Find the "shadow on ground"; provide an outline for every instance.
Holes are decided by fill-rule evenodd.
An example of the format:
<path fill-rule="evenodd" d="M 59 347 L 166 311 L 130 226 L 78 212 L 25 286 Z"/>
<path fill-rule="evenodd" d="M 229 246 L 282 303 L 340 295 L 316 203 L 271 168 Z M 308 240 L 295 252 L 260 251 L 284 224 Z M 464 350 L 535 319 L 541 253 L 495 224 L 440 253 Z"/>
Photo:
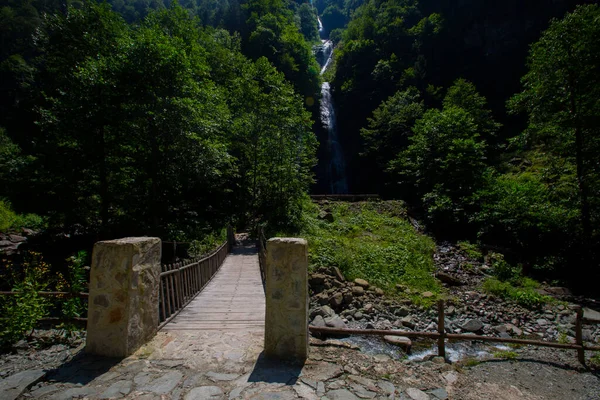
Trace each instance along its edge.
<path fill-rule="evenodd" d="M 247 382 L 254 382 L 277 383 L 289 385 L 293 385 L 297 382 L 305 363 L 297 363 L 274 360 L 266 358 L 262 351 Z"/>
<path fill-rule="evenodd" d="M 86 354 L 85 352 L 79 352 L 73 359 L 50 371 L 47 376 L 47 380 L 58 382 L 85 385 L 92 381 L 99 376 L 107 372 L 114 366 L 120 363 L 123 358 L 110 358 Z"/>

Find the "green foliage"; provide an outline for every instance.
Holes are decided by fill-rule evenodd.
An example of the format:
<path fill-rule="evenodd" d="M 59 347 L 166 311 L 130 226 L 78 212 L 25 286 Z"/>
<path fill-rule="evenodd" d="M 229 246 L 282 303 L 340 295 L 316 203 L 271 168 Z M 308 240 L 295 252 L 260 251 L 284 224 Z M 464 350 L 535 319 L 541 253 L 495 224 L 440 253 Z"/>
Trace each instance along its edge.
<path fill-rule="evenodd" d="M 467 241 L 459 241 L 458 246 L 463 253 L 465 254 L 470 258 L 476 260 L 483 260 L 483 255 L 477 244 L 471 243 Z"/>
<path fill-rule="evenodd" d="M 597 240 L 600 205 L 597 194 L 600 187 L 600 144 L 597 118 L 600 108 L 598 101 L 600 97 L 600 45 L 597 39 L 600 34 L 600 7 L 596 4 L 580 6 L 560 20 L 554 20 L 539 40 L 531 48 L 528 61 L 528 72 L 522 79 L 523 91 L 512 98 L 508 107 L 514 112 L 527 112 L 529 119 L 529 127 L 519 139 L 520 143 L 533 147 L 560 159 L 563 164 L 569 165 L 575 173 L 577 186 L 576 205 L 579 212 L 580 232 L 572 230 L 572 234 L 580 236 L 580 251 L 584 260 L 578 264 L 588 272 L 595 272 L 585 266 L 593 264 L 589 259 Z"/>
<path fill-rule="evenodd" d="M 226 229 L 223 229 L 218 232 L 214 232 L 209 234 L 202 235 L 202 239 L 192 241 L 188 251 L 189 256 L 194 258 L 196 257 L 200 257 L 210 252 L 216 248 L 223 243 L 226 239 Z"/>
<path fill-rule="evenodd" d="M 107 5 L 90 2 L 67 13 L 47 16 L 37 39 L 41 54 L 35 79 L 40 91 L 30 99 L 38 127 L 30 136 L 28 173 L 32 194 L 26 201 L 40 214 L 49 216 L 51 225 L 67 231 L 99 233 L 105 236 L 151 234 L 177 240 L 200 237 L 232 220 L 243 224 L 258 218 L 284 223 L 299 216 L 297 204 L 311 182 L 316 144 L 309 113 L 304 109 L 304 101 L 280 72 L 258 53 L 252 62 L 241 53 L 243 39 L 222 30 L 205 29 L 180 6 L 150 13 L 138 25 L 129 25 Z M 274 10 L 283 14 L 285 24 L 275 18 L 274 23 L 283 29 L 285 53 L 276 52 L 290 69 L 299 73 L 312 60 L 310 50 L 286 10 Z M 0 164 L 9 165 L 20 150 L 0 134 Z M 305 58 L 287 57 L 292 53 Z"/>
<path fill-rule="evenodd" d="M 600 369 L 600 352 L 595 352 L 590 359 L 590 365 L 595 368 Z"/>
<path fill-rule="evenodd" d="M 539 308 L 545 304 L 554 300 L 551 297 L 542 295 L 536 291 L 540 286 L 538 282 L 522 275 L 522 269 L 521 265 L 512 265 L 505 260 L 503 255 L 498 253 L 490 253 L 487 257 L 487 262 L 491 265 L 493 273 L 496 277 L 487 278 L 483 283 L 483 287 L 484 291 L 497 296 L 511 300 L 524 307 L 532 309 Z"/>
<path fill-rule="evenodd" d="M 500 351 L 496 351 L 492 354 L 495 358 L 499 358 L 507 360 L 515 360 L 518 358 L 518 354 L 516 352 L 507 350 L 502 350 Z"/>
<path fill-rule="evenodd" d="M 80 251 L 67 259 L 66 275 L 59 274 L 56 285 L 56 290 L 74 293 L 79 293 L 87 291 L 88 278 L 85 267 L 89 262 L 89 257 L 86 251 Z M 63 318 L 69 319 L 87 316 L 87 307 L 81 298 L 77 297 L 68 297 L 63 299 L 59 297 L 58 302 L 60 305 L 60 313 Z M 69 331 L 77 330 L 77 326 L 71 322 L 64 322 L 58 327 Z"/>
<path fill-rule="evenodd" d="M 517 280 L 521 276 L 522 270 L 521 265 L 512 265 L 505 260 L 503 255 L 499 253 L 490 253 L 488 256 L 488 261 L 491 265 L 493 274 L 499 279 L 503 281 L 512 281 Z"/>
<path fill-rule="evenodd" d="M 0 199 L 0 232 L 16 231 L 22 228 L 27 228 L 37 230 L 45 228 L 46 223 L 42 217 L 34 214 L 17 214 L 13 211 L 9 202 Z"/>
<path fill-rule="evenodd" d="M 403 149 L 407 146 L 409 138 L 412 134 L 412 129 L 416 120 L 422 117 L 424 112 L 424 104 L 419 93 L 415 87 L 403 91 L 399 91 L 382 103 L 373 113 L 373 117 L 369 119 L 369 127 L 361 129 L 361 134 L 365 142 L 363 156 L 373 160 L 382 170 L 386 169 L 390 161 Z M 375 179 L 382 180 L 383 175 Z"/>
<path fill-rule="evenodd" d="M 327 266 L 338 266 L 348 279 L 362 278 L 391 293 L 394 289 L 396 284 L 401 283 L 419 292 L 428 291 L 438 294 L 442 291 L 438 281 L 432 276 L 433 266 L 432 254 L 434 245 L 431 239 L 416 232 L 410 223 L 404 217 L 404 206 L 402 202 L 389 201 L 389 202 L 344 203 L 336 202 L 328 206 L 334 217 L 334 222 L 330 223 L 318 218 L 320 210 L 318 206 L 309 203 L 305 205 L 303 225 L 299 235 L 308 240 L 310 265 L 314 267 Z"/>
<path fill-rule="evenodd" d="M 511 300 L 524 307 L 532 309 L 537 309 L 553 300 L 551 297 L 539 294 L 535 289 L 535 281 L 527 279 L 523 282 L 517 280 L 510 282 L 500 280 L 496 278 L 487 278 L 483 283 L 483 290 L 496 296 Z"/>
<path fill-rule="evenodd" d="M 2 297 L 0 306 L 1 314 L 5 319 L 0 330 L 0 347 L 7 348 L 21 339 L 35 328 L 38 321 L 47 315 L 49 303 L 47 299 L 37 293 L 48 288 L 49 282 L 49 273 L 48 266 L 43 260 L 39 253 L 30 252 L 26 255 L 22 265 L 16 266 L 6 261 L 3 262 L 3 269 L 7 272 L 6 276 L 10 281 L 13 291 L 19 291 L 17 295 Z"/>
<path fill-rule="evenodd" d="M 471 368 L 476 366 L 480 364 L 481 362 L 481 361 L 475 358 L 473 358 L 469 357 L 462 361 L 462 365 L 463 365 L 468 368 Z"/>

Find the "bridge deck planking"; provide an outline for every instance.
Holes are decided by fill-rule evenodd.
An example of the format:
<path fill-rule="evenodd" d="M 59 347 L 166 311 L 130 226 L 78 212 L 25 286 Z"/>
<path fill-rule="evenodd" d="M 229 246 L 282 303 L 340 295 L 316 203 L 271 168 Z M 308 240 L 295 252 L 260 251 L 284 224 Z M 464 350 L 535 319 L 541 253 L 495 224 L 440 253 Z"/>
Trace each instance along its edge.
<path fill-rule="evenodd" d="M 252 246 L 240 246 L 233 249 L 232 253 L 228 255 L 219 271 L 199 295 L 170 322 L 161 329 L 168 331 L 235 331 L 239 330 L 252 331 L 264 331 L 265 305 L 265 300 L 256 248 Z"/>

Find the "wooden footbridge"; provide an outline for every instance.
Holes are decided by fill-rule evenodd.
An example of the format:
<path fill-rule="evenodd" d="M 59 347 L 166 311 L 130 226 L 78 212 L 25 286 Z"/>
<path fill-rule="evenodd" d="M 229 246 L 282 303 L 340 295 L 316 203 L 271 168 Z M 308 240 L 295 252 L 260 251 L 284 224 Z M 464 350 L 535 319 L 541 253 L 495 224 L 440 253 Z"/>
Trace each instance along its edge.
<path fill-rule="evenodd" d="M 160 306 L 161 321 L 160 328 L 167 331 L 182 330 L 192 330 L 196 331 L 209 330 L 227 331 L 232 330 L 264 330 L 265 312 L 265 297 L 257 247 L 253 244 L 245 242 L 236 246 L 230 246 L 226 243 L 207 257 L 184 264 L 163 265 L 161 277 Z"/>

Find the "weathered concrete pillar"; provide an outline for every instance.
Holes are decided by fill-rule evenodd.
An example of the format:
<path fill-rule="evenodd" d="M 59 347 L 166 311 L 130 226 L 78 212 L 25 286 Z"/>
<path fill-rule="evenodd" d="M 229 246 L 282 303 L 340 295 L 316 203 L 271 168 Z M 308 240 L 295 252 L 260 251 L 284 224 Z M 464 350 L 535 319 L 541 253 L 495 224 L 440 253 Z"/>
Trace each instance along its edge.
<path fill-rule="evenodd" d="M 159 238 L 143 237 L 136 237 L 98 242 L 94 245 L 92 261 L 89 293 L 86 352 L 99 355 L 114 357 L 125 357 L 131 354 L 156 334 L 159 321 L 158 307 L 161 264 L 161 242 Z"/>
<path fill-rule="evenodd" d="M 308 355 L 309 336 L 308 331 L 308 256 L 306 240 L 294 238 L 272 238 L 267 241 L 266 282 L 265 355 L 269 357 L 284 359 L 293 359 L 304 362 Z"/>

